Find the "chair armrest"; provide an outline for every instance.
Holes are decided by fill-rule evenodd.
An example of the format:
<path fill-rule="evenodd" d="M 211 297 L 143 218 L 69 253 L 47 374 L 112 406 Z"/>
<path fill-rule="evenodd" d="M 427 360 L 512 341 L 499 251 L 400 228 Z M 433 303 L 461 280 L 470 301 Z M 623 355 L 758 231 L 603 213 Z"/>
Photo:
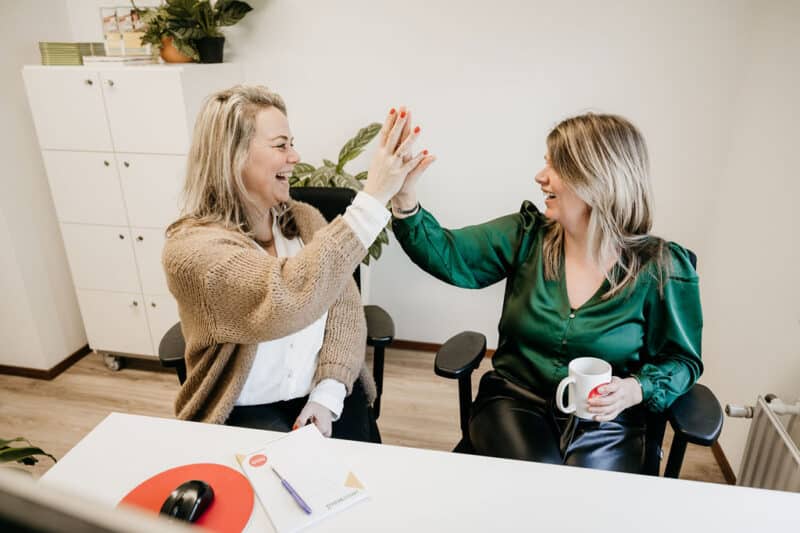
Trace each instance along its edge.
<path fill-rule="evenodd" d="M 392 342 L 395 334 L 395 329 L 393 321 L 389 314 L 382 308 L 376 305 L 365 305 L 364 310 L 367 326 L 367 344 L 371 346 L 386 345 Z"/>
<path fill-rule="evenodd" d="M 185 341 L 183 337 L 180 322 L 178 322 L 167 331 L 162 338 L 159 344 L 158 356 L 163 367 L 173 368 L 184 364 Z"/>
<path fill-rule="evenodd" d="M 723 422 L 723 412 L 720 404 L 712 391 L 702 384 L 695 384 L 690 390 L 675 400 L 667 412 L 668 419 L 676 435 L 682 438 L 687 442 L 704 446 L 710 446 L 716 441 L 721 431 Z"/>
<path fill-rule="evenodd" d="M 486 352 L 486 339 L 483 334 L 470 331 L 464 331 L 448 339 L 436 353 L 434 368 L 436 374 L 443 377 L 457 379 L 468 376 L 478 367 Z"/>

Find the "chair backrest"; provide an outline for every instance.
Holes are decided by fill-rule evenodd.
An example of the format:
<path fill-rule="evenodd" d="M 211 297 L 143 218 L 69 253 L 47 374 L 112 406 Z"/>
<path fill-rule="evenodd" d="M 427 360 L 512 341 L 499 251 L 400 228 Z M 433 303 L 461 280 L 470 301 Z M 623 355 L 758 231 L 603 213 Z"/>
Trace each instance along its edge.
<path fill-rule="evenodd" d="M 354 190 L 341 187 L 295 187 L 290 189 L 290 195 L 294 200 L 310 204 L 319 210 L 329 223 L 338 216 L 344 213 L 346 209 L 352 202 L 356 194 Z M 356 282 L 360 290 L 360 269 L 356 268 L 353 275 Z"/>

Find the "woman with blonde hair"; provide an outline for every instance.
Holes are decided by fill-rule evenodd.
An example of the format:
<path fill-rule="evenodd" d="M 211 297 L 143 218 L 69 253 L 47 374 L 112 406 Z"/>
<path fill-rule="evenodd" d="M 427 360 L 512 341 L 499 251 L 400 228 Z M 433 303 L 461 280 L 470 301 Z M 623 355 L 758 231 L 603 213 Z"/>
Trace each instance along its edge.
<path fill-rule="evenodd" d="M 175 401 L 176 415 L 181 419 L 285 431 L 313 421 L 324 435 L 355 440 L 381 441 L 370 406 L 375 396 L 374 384 L 364 364 L 366 328 L 361 301 L 352 273 L 390 216 L 385 206 L 409 175 L 422 172 L 433 158 L 420 153 L 412 157 L 410 151 L 420 129 L 410 132 L 408 112 L 391 110 L 384 124 L 363 191 L 359 192 L 344 215 L 327 224 L 316 208 L 290 199 L 288 180 L 298 159 L 282 98 L 263 87 L 242 85 L 210 95 L 198 116 L 188 158 L 183 216 L 169 227 L 162 260 L 169 287 L 177 301 L 186 348 L 187 377 Z"/>
<path fill-rule="evenodd" d="M 697 276 L 686 249 L 651 235 L 652 205 L 646 144 L 640 132 L 626 119 L 613 115 L 585 114 L 562 121 L 548 134 L 544 168 L 534 177 L 545 196 L 545 213 L 526 200 L 518 213 L 457 230 L 443 229 L 432 215 L 420 207 L 415 194 L 416 176 L 411 176 L 392 201 L 394 233 L 410 258 L 421 268 L 445 282 L 464 288 L 483 288 L 506 278 L 505 299 L 499 325 L 499 343 L 492 360 L 494 370 L 484 375 L 470 416 L 469 435 L 474 452 L 487 455 L 640 473 L 644 465 L 645 410 L 662 411 L 692 386 L 703 370 L 700 354 L 702 319 Z M 569 361 L 586 355 L 604 359 L 612 366 L 614 378 L 587 402 L 594 419 L 567 417 L 554 408 L 556 384 L 567 375 Z"/>

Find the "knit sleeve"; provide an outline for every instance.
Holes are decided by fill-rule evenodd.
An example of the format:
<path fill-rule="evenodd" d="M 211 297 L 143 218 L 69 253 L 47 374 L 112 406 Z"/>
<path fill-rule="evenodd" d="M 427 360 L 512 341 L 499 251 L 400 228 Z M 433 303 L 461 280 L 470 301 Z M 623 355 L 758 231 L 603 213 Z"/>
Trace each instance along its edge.
<path fill-rule="evenodd" d="M 214 252 L 219 259 L 204 275 L 204 289 L 206 304 L 212 324 L 214 342 L 221 343 L 253 344 L 282 337 L 306 327 L 322 316 L 336 300 L 347 283 L 352 282 L 352 273 L 367 252 L 355 234 L 342 218 L 338 217 L 330 224 L 318 230 L 311 241 L 294 257 L 276 258 L 257 249 L 243 248 L 238 241 L 214 243 Z"/>
<path fill-rule="evenodd" d="M 664 284 L 663 291 L 659 291 L 653 282 L 646 308 L 647 331 L 646 336 L 646 357 L 636 376 L 642 386 L 643 400 L 650 410 L 660 412 L 669 407 L 675 399 L 690 389 L 702 373 L 703 369 L 701 358 L 701 339 L 703 322 L 697 275 L 690 263 L 685 249 L 671 243 L 670 248 L 673 261 L 673 270 Z"/>
<path fill-rule="evenodd" d="M 320 350 L 316 373 L 313 382 L 315 384 L 327 378 L 335 379 L 346 386 L 347 394 L 351 393 L 354 381 L 358 378 L 360 370 L 364 363 L 367 331 L 365 317 L 361 297 L 354 280 L 350 279 L 340 296 L 329 310 L 326 323 L 322 347 Z"/>

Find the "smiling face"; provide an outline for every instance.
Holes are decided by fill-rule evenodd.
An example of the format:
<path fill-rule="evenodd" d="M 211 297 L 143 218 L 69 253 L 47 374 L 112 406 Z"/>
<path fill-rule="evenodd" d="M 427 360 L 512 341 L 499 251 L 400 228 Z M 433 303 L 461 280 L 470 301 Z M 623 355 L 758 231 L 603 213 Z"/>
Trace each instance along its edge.
<path fill-rule="evenodd" d="M 242 178 L 246 190 L 256 202 L 259 210 L 265 210 L 276 206 L 289 200 L 289 180 L 295 164 L 301 159 L 293 146 L 293 139 L 286 116 L 277 107 L 266 107 L 256 114 L 255 131 L 249 146 L 247 159 L 242 171 Z"/>
<path fill-rule="evenodd" d="M 550 165 L 549 156 L 545 155 L 545 167 L 535 176 L 535 181 L 540 185 L 545 198 L 546 209 L 544 213 L 546 217 L 559 223 L 564 227 L 577 229 L 588 227 L 590 211 L 589 205 L 585 202 L 565 183 L 557 172 Z"/>

